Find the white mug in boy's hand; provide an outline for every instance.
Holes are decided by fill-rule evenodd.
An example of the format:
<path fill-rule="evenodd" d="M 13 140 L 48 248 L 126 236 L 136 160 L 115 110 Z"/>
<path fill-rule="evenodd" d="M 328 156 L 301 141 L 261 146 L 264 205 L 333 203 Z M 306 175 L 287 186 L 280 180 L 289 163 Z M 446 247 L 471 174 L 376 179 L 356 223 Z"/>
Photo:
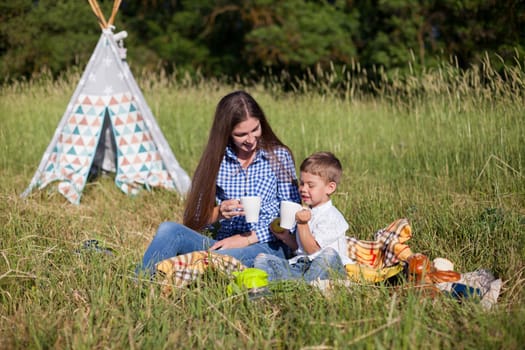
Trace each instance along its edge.
<path fill-rule="evenodd" d="M 257 196 L 245 196 L 240 198 L 240 201 L 243 206 L 245 214 L 246 222 L 249 223 L 257 223 L 258 221 L 261 204 L 261 197 Z"/>
<path fill-rule="evenodd" d="M 280 227 L 290 230 L 294 226 L 295 222 L 295 214 L 302 209 L 301 205 L 297 203 L 289 201 L 282 201 L 280 207 Z"/>

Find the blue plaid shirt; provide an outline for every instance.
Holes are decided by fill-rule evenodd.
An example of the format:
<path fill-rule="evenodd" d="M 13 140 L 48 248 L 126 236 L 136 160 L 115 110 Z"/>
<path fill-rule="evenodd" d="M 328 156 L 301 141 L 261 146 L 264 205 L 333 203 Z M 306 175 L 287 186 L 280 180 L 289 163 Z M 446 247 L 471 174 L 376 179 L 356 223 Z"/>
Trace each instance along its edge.
<path fill-rule="evenodd" d="M 218 204 L 227 199 L 238 199 L 242 196 L 252 196 L 256 195 L 261 197 L 261 209 L 258 223 L 247 223 L 244 216 L 237 216 L 230 219 L 220 220 L 221 226 L 218 231 L 217 241 L 236 234 L 255 231 L 260 243 L 276 240 L 269 228 L 271 221 L 279 215 L 280 201 L 287 200 L 300 203 L 295 166 L 291 155 L 285 148 L 279 147 L 275 149 L 272 154 L 262 149 L 258 150 L 254 159 L 247 169 L 243 169 L 237 157 L 232 148 L 228 145 L 218 173 L 216 183 L 216 200 Z"/>

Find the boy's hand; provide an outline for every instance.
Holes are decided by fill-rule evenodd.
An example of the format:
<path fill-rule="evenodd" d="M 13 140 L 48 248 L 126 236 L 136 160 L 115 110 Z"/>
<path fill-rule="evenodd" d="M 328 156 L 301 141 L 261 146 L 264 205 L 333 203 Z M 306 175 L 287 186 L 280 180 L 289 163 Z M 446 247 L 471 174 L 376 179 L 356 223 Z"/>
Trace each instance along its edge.
<path fill-rule="evenodd" d="M 275 235 L 284 233 L 286 230 L 286 229 L 281 227 L 280 224 L 280 220 L 279 218 L 275 218 L 270 224 L 270 231 Z"/>
<path fill-rule="evenodd" d="M 297 250 L 297 245 L 295 240 L 295 236 L 291 235 L 289 230 L 281 227 L 280 224 L 280 218 L 275 218 L 270 225 L 269 229 L 277 239 L 284 243 L 293 250 Z"/>
<path fill-rule="evenodd" d="M 306 224 L 311 218 L 311 211 L 307 209 L 303 209 L 299 211 L 298 211 L 295 216 L 297 224 Z"/>
<path fill-rule="evenodd" d="M 277 238 L 282 241 L 284 239 L 290 234 L 288 230 L 280 226 L 280 220 L 281 219 L 277 218 L 271 222 L 270 226 L 270 230 L 274 235 Z"/>
<path fill-rule="evenodd" d="M 277 233 L 273 232 L 274 236 L 281 241 L 283 241 L 284 242 L 287 238 L 291 236 L 288 230 L 285 229 L 283 232 L 279 233 Z"/>

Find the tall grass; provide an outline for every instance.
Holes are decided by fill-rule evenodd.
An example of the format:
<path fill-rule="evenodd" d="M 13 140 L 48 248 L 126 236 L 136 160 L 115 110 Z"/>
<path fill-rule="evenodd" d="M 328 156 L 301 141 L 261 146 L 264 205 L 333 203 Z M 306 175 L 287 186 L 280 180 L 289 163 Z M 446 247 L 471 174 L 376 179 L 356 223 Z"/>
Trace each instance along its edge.
<path fill-rule="evenodd" d="M 281 90 L 279 74 L 259 83 L 241 81 L 230 83 L 178 76 L 139 76 L 139 82 L 150 106 L 182 167 L 192 174 L 205 143 L 216 103 L 231 90 L 245 88 L 261 103 L 276 133 L 293 151 L 297 163 L 316 150 L 333 150 L 343 163 L 344 177 L 333 200 L 350 222 L 349 235 L 369 240 L 375 231 L 399 217 L 408 217 L 415 233 L 409 243 L 413 251 L 452 260 L 460 273 L 486 268 L 505 282 L 496 308 L 486 311 L 473 299 L 459 303 L 449 297 L 427 298 L 407 284 L 396 286 L 359 284 L 351 288 L 336 288 L 329 297 L 303 284 L 261 300 L 249 301 L 245 295 L 228 296 L 225 290 L 230 278 L 214 271 L 193 285 L 163 297 L 159 284 L 135 279 L 134 269 L 160 221 L 181 219 L 183 200 L 175 193 L 157 190 L 131 198 L 121 194 L 108 177 L 87 185 L 80 206 L 71 205 L 51 188 L 34 192 L 27 200 L 18 197 L 30 180 L 63 113 L 80 75 L 74 72 L 56 81 L 43 77 L 1 88 L 0 169 L 0 348 L 256 348 L 260 349 L 421 348 L 521 348 L 524 341 L 525 181 L 524 75 L 520 66 L 497 73 L 488 61 L 463 73 L 452 64 L 406 77 L 387 76 L 378 70 L 374 84 L 364 78 L 365 74 L 358 65 L 343 71 L 317 71 L 295 82 L 292 93 Z M 115 256 L 79 250 L 85 239 L 96 239 L 115 250 Z"/>

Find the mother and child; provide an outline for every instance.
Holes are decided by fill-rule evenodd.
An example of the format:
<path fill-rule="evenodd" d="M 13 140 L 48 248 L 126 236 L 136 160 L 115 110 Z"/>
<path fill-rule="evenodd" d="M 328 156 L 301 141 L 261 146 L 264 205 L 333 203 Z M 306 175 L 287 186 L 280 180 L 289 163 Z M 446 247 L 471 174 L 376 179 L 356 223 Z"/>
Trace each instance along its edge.
<path fill-rule="evenodd" d="M 294 279 L 302 278 L 308 281 L 327 278 L 334 274 L 345 275 L 344 265 L 351 262 L 347 255 L 347 247 L 345 235 L 348 225 L 344 217 L 333 205 L 330 197 L 336 190 L 342 171 L 341 162 L 330 152 L 314 153 L 303 161 L 300 167 L 300 180 L 298 184 L 292 152 L 273 132 L 261 107 L 251 95 L 243 91 L 235 91 L 223 97 L 217 105 L 207 144 L 193 176 L 191 189 L 188 194 L 182 223 L 164 222 L 158 228 L 156 234 L 144 253 L 141 269 L 153 275 L 157 263 L 167 258 L 200 250 L 209 250 L 236 258 L 246 266 L 259 268 L 267 271 L 269 280 Z M 306 208 L 296 212 L 296 226 L 291 230 L 271 230 L 271 222 L 279 216 L 281 201 L 301 202 Z M 244 209 L 239 200 L 243 196 L 261 196 L 260 216 L 256 223 L 246 222 Z M 216 222 L 220 222 L 214 239 L 201 233 Z"/>

